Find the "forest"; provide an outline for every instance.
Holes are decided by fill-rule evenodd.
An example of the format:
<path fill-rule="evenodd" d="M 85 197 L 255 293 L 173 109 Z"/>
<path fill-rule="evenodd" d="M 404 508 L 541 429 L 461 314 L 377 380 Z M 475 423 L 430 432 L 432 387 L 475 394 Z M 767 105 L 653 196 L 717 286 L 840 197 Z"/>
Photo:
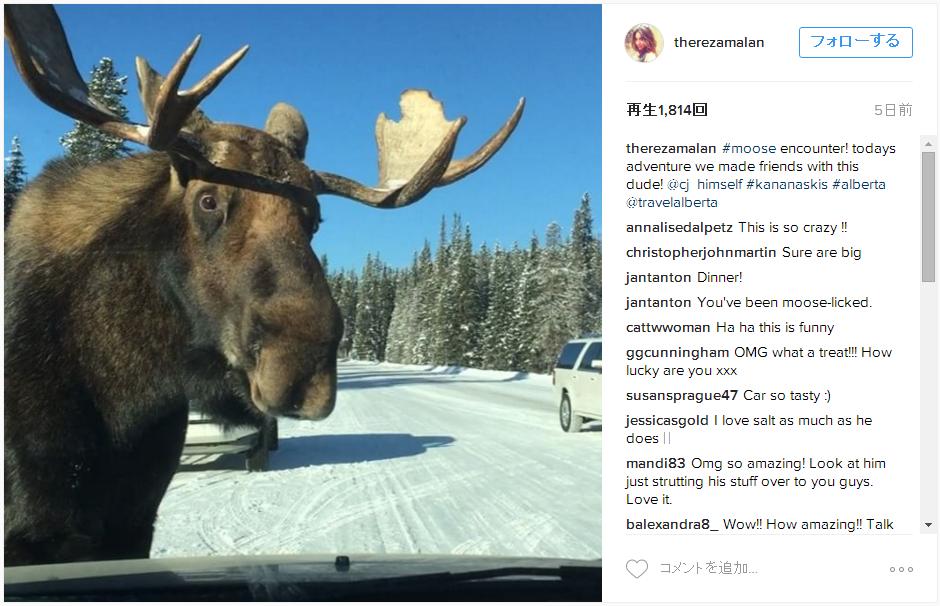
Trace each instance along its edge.
<path fill-rule="evenodd" d="M 549 223 L 541 242 L 535 233 L 525 248 L 515 244 L 510 248 L 473 244 L 471 230 L 456 214 L 448 224 L 442 217 L 439 239 L 435 251 L 427 241 L 407 268 L 391 268 L 376 254 L 369 254 L 361 271 L 329 271 L 328 259 L 323 259 L 333 297 L 338 302 L 346 326 L 338 355 L 360 360 L 549 373 L 560 349 L 567 340 L 588 333 L 601 333 L 601 240 L 595 235 L 589 194 L 584 194 L 575 213 L 569 235 L 564 235 L 558 223 Z"/>

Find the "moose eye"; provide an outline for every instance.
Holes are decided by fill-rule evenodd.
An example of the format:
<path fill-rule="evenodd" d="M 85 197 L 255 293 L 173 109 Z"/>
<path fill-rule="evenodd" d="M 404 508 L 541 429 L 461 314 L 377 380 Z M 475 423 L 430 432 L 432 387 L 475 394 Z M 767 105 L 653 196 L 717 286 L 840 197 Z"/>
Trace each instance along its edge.
<path fill-rule="evenodd" d="M 199 201 L 199 205 L 200 209 L 207 212 L 211 212 L 217 210 L 218 206 L 217 201 L 213 195 L 206 194 L 201 197 Z"/>

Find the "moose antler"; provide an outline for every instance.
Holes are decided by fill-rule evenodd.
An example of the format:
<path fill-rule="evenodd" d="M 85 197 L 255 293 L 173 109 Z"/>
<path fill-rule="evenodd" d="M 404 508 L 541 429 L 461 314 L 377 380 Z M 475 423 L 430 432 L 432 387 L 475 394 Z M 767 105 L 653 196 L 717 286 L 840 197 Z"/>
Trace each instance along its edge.
<path fill-rule="evenodd" d="M 457 137 L 466 120 L 465 116 L 453 121 L 446 121 L 441 103 L 433 98 L 427 90 L 407 90 L 401 96 L 400 103 L 402 118 L 399 122 L 390 121 L 383 113 L 379 115 L 376 125 L 376 138 L 379 154 L 379 184 L 374 188 L 365 186 L 349 178 L 324 172 L 314 171 L 318 194 L 335 194 L 379 208 L 399 208 L 416 202 L 434 188 L 454 182 L 483 166 L 502 146 L 514 130 L 523 112 L 525 99 L 520 99 L 512 115 L 493 136 L 476 151 L 465 158 L 452 161 Z"/>
<path fill-rule="evenodd" d="M 151 125 L 147 146 L 157 150 L 167 150 L 187 120 L 204 98 L 208 96 L 247 53 L 249 47 L 245 45 L 213 70 L 191 89 L 178 93 L 180 83 L 201 41 L 201 36 L 197 35 L 195 39 L 179 58 L 159 88 L 153 104 L 144 107 Z M 143 74 L 155 73 L 145 59 L 137 56 L 136 65 L 141 87 L 152 81 Z"/>
<path fill-rule="evenodd" d="M 202 169 L 204 177 L 231 184 L 266 191 L 278 192 L 294 186 L 259 175 L 213 166 L 206 157 L 195 135 L 186 130 L 209 122 L 197 107 L 246 54 L 248 45 L 238 50 L 191 89 L 180 93 L 179 85 L 202 39 L 197 36 L 164 79 L 142 58 L 137 58 L 137 72 L 149 126 L 126 121 L 90 97 L 86 85 L 79 74 L 60 20 L 54 8 L 48 5 L 9 5 L 4 6 L 6 34 L 16 66 L 26 84 L 40 100 L 60 112 L 117 137 L 189 158 Z M 513 113 L 497 132 L 474 153 L 462 159 L 452 160 L 458 134 L 467 120 L 464 116 L 450 122 L 445 118 L 442 105 L 425 90 L 406 90 L 400 98 L 402 119 L 396 123 L 380 113 L 376 125 L 376 137 L 379 154 L 379 184 L 373 189 L 348 178 L 326 172 L 312 171 L 316 194 L 335 194 L 379 208 L 399 208 L 416 202 L 434 188 L 454 182 L 480 168 L 498 151 L 515 129 L 524 109 L 525 99 L 520 99 Z"/>
<path fill-rule="evenodd" d="M 4 5 L 5 32 L 15 64 L 24 81 L 39 99 L 56 110 L 114 136 L 144 145 L 156 150 L 171 151 L 198 161 L 204 161 L 198 147 L 180 131 L 188 117 L 204 99 L 238 63 L 249 48 L 245 46 L 228 58 L 190 90 L 178 92 L 179 85 L 200 43 L 199 35 L 183 53 L 156 94 L 154 105 L 145 108 L 150 126 L 125 121 L 89 96 L 87 87 L 79 74 L 60 20 L 53 7 L 48 5 Z M 145 60 L 138 58 L 138 73 L 150 69 Z"/>

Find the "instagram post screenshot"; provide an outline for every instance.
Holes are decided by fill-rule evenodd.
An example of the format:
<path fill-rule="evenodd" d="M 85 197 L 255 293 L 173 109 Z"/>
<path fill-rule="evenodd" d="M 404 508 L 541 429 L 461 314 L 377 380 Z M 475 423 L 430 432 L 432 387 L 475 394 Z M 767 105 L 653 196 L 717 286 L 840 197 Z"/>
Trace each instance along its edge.
<path fill-rule="evenodd" d="M 601 5 L 143 5 L 4 5 L 4 598 L 13 601 L 601 601 L 602 597 L 601 230 Z"/>
<path fill-rule="evenodd" d="M 937 603 L 937 299 L 936 282 L 937 4 L 609 4 L 604 6 L 604 322 L 606 342 L 604 469 L 604 600 L 646 603 Z"/>
<path fill-rule="evenodd" d="M 4 4 L 3 599 L 12 601 L 515 602 L 645 604 L 939 604 L 940 440 L 937 269 L 938 1 L 908 3 L 602 2 L 491 4 Z"/>

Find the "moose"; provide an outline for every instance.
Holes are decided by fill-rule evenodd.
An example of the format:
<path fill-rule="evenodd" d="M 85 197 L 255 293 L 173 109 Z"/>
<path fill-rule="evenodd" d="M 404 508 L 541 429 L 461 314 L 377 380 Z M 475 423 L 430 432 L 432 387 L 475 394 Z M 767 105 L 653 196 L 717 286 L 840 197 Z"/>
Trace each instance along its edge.
<path fill-rule="evenodd" d="M 335 195 L 387 210 L 415 203 L 434 188 L 457 181 L 486 164 L 512 134 L 522 114 L 524 98 L 501 128 L 473 154 L 454 160 L 455 141 L 466 119 L 446 120 L 442 105 L 426 91 L 408 90 L 401 97 L 402 118 L 397 123 L 380 114 L 375 128 L 379 154 L 379 185 L 370 188 L 351 179 L 309 168 L 304 160 L 308 134 L 302 114 L 283 102 L 273 106 L 263 130 L 214 122 L 197 107 L 246 54 L 248 47 L 240 49 L 187 91 L 179 87 L 200 42 L 198 36 L 164 78 L 143 59 L 137 58 L 139 89 L 148 125 L 123 121 L 92 99 L 76 68 L 61 22 L 51 6 L 5 5 L 5 35 L 19 73 L 32 92 L 50 108 L 152 151 L 82 168 L 64 159 L 51 162 L 21 195 L 5 234 L 5 565 L 149 557 L 157 509 L 178 464 L 185 437 L 189 404 L 197 403 L 236 424 L 257 424 L 269 415 L 317 420 L 331 414 L 337 398 L 337 349 L 344 325 L 311 242 L 320 224 L 319 195 Z"/>

